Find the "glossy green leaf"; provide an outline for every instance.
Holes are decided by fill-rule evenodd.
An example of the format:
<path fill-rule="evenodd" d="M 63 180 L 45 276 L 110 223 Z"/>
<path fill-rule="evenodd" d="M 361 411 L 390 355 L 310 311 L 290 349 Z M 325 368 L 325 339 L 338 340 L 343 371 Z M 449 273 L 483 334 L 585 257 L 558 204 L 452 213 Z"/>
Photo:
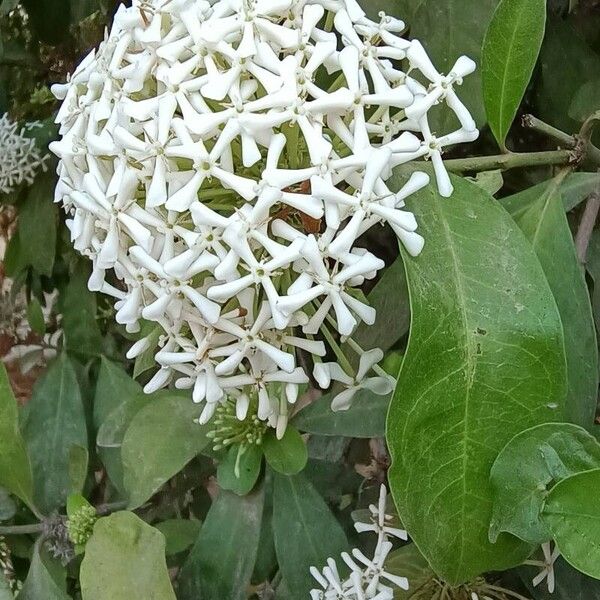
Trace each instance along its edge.
<path fill-rule="evenodd" d="M 25 200 L 20 207 L 19 216 L 19 232 L 21 243 L 21 251 L 27 263 L 35 269 L 41 275 L 51 275 L 54 263 L 57 232 L 57 210 L 53 200 L 53 184 L 54 180 L 50 174 L 45 174 L 36 179 L 34 183 L 29 189 Z"/>
<path fill-rule="evenodd" d="M 565 412 L 566 419 L 587 428 L 593 425 L 596 408 L 598 388 L 598 351 L 591 304 L 589 295 L 576 252 L 568 222 L 566 218 L 558 189 L 559 180 L 549 185 L 528 210 L 519 213 L 515 220 L 531 243 L 541 264 L 557 304 L 563 325 L 567 365 L 568 390 Z"/>
<path fill-rule="evenodd" d="M 185 519 L 171 519 L 154 525 L 165 537 L 166 543 L 166 555 L 168 556 L 177 554 L 186 550 L 195 543 L 200 531 L 201 525 L 200 521 Z"/>
<path fill-rule="evenodd" d="M 492 507 L 492 492 L 488 473 L 498 453 L 515 434 L 537 424 L 562 418 L 566 379 L 562 326 L 554 300 L 534 251 L 510 217 L 494 199 L 470 182 L 454 177 L 455 192 L 451 202 L 440 197 L 432 186 L 412 197 L 407 206 L 415 212 L 427 244 L 419 258 L 405 258 L 413 318 L 410 339 L 388 416 L 387 439 L 393 462 L 388 475 L 399 513 L 410 535 L 436 572 L 450 583 L 461 583 L 485 571 L 506 568 L 524 560 L 529 548 L 511 536 L 501 535 L 495 545 L 487 540 Z"/>
<path fill-rule="evenodd" d="M 206 436 L 209 426 L 201 426 L 195 421 L 199 415 L 198 407 L 184 394 L 172 392 L 152 400 L 134 416 L 124 437 L 121 451 L 124 471 L 124 484 L 129 496 L 129 508 L 137 508 L 147 500 L 169 479 L 176 474 L 206 446 L 209 440 Z"/>
<path fill-rule="evenodd" d="M 70 491 L 69 459 L 72 447 L 77 446 L 87 448 L 87 427 L 80 389 L 75 370 L 66 354 L 62 354 L 52 364 L 46 373 L 36 382 L 31 399 L 28 404 L 23 430 L 29 453 L 34 477 L 35 500 L 39 508 L 47 514 L 63 506 Z"/>
<path fill-rule="evenodd" d="M 288 425 L 282 438 L 278 440 L 273 430 L 268 431 L 263 440 L 263 449 L 267 463 L 273 470 L 286 475 L 293 475 L 303 470 L 306 465 L 308 458 L 308 454 L 306 444 L 297 430 L 292 426 Z"/>
<path fill-rule="evenodd" d="M 241 496 L 222 490 L 210 509 L 196 543 L 183 567 L 179 581 L 179 590 L 180 600 L 224 600 L 245 600 L 247 596 L 247 587 L 250 582 L 259 540 L 263 507 L 263 492 L 261 488 L 252 494 Z"/>
<path fill-rule="evenodd" d="M 17 402 L 12 390 L 4 364 L 0 362 L 0 485 L 26 502 L 29 506 L 33 506 L 33 484 L 31 467 L 24 439 L 19 428 L 19 419 Z"/>
<path fill-rule="evenodd" d="M 540 425 L 522 432 L 509 441 L 499 454 L 492 467 L 490 477 L 494 495 L 494 504 L 490 530 L 490 541 L 495 541 L 500 532 L 508 532 L 532 544 L 540 544 L 549 540 L 552 536 L 541 518 L 541 510 L 549 489 L 557 482 L 576 473 L 600 467 L 600 445 L 594 437 L 578 426 L 565 423 L 553 423 Z"/>
<path fill-rule="evenodd" d="M 362 438 L 384 437 L 386 416 L 390 401 L 390 396 L 378 396 L 367 390 L 360 390 L 354 398 L 352 405 L 348 410 L 335 412 L 331 410 L 332 394 L 326 394 L 302 409 L 292 420 L 292 424 L 300 430 L 315 434 L 333 436 L 342 436 Z"/>
<path fill-rule="evenodd" d="M 600 503 L 598 503 L 598 491 L 600 487 L 600 468 L 574 475 L 558 483 L 550 492 L 543 510 L 543 518 L 551 532 L 562 556 L 579 571 L 600 580 Z"/>
<path fill-rule="evenodd" d="M 559 190 L 565 212 L 569 212 L 587 198 L 597 187 L 600 183 L 600 173 L 583 173 L 579 172 L 568 175 L 561 184 Z M 500 200 L 505 209 L 515 218 L 519 217 L 523 213 L 527 211 L 540 197 L 548 188 L 552 184 L 553 180 L 549 180 L 518 193 Z"/>
<path fill-rule="evenodd" d="M 250 492 L 258 479 L 262 462 L 263 452 L 261 447 L 254 445 L 250 445 L 246 447 L 243 453 L 239 453 L 240 446 L 234 444 L 227 452 L 224 459 L 219 465 L 217 471 L 217 478 L 220 487 L 226 490 L 229 490 L 239 495 L 244 495 Z"/>
<path fill-rule="evenodd" d="M 484 40 L 482 55 L 482 71 L 483 95 L 488 123 L 499 145 L 503 147 L 508 133 L 529 83 L 539 54 L 544 34 L 546 18 L 546 0 L 502 0 L 495 11 Z"/>
<path fill-rule="evenodd" d="M 349 550 L 345 533 L 323 499 L 303 475 L 289 476 L 274 474 L 273 525 L 276 551 L 280 568 L 292 598 L 300 600 L 305 600 L 314 586 L 309 575 L 310 566 L 323 567 L 329 557 L 338 557 L 341 552 Z"/>
<path fill-rule="evenodd" d="M 161 533 L 130 512 L 119 512 L 97 520 L 93 534 L 87 544 L 84 558 L 81 565 L 80 580 L 83 600 L 130 600 L 137 598 L 148 600 L 176 600 L 170 581 L 165 560 L 165 539 Z"/>
<path fill-rule="evenodd" d="M 390 0 L 386 5 L 386 12 L 406 20 L 410 30 L 410 37 L 421 40 L 437 69 L 443 73 L 449 73 L 457 59 L 462 55 L 466 55 L 481 65 L 482 42 L 499 0 L 400 0 Z M 485 121 L 481 79 L 481 71 L 478 70 L 464 79 L 463 85 L 457 90 L 461 98 L 479 125 L 483 125 Z M 445 133 L 456 129 L 458 122 L 451 111 L 442 105 L 431 110 L 432 130 Z"/>
<path fill-rule="evenodd" d="M 20 600 L 71 600 L 65 590 L 60 586 L 53 576 L 48 562 L 52 560 L 41 550 L 41 546 L 38 542 L 34 548 L 28 575 L 18 596 Z M 53 569 L 60 569 L 63 582 L 66 577 L 66 573 L 61 565 L 54 565 Z"/>

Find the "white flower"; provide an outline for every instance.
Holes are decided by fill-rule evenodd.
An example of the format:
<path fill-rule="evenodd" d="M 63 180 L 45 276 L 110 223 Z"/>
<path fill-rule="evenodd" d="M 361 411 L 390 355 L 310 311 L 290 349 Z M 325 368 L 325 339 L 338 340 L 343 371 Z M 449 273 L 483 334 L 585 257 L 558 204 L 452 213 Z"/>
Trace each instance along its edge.
<path fill-rule="evenodd" d="M 383 484 L 380 489 L 379 501 L 377 506 L 373 505 L 369 507 L 373 517 L 371 523 L 356 523 L 355 527 L 358 532 L 372 531 L 378 535 L 377 543 L 372 559 L 367 558 L 359 549 L 353 549 L 352 554 L 342 553 L 342 559 L 350 569 L 351 573 L 347 579 L 341 579 L 335 562 L 331 557 L 321 572 L 315 566 L 310 567 L 310 572 L 323 589 L 314 589 L 310 591 L 312 600 L 344 599 L 353 600 L 373 599 L 378 600 L 393 600 L 394 595 L 393 589 L 389 584 L 404 590 L 409 590 L 409 583 L 406 578 L 385 571 L 385 562 L 392 548 L 389 537 L 397 537 L 404 540 L 408 539 L 407 533 L 403 530 L 391 527 L 386 524 L 391 518 L 385 511 L 387 491 Z"/>
<path fill-rule="evenodd" d="M 45 171 L 48 155 L 42 156 L 37 147 L 34 139 L 26 135 L 27 131 L 40 126 L 40 123 L 31 123 L 20 130 L 18 124 L 12 121 L 6 113 L 0 117 L 0 151 L 2 158 L 0 162 L 0 193 L 9 193 L 22 183 L 32 184 L 37 173 L 41 169 Z"/>
<path fill-rule="evenodd" d="M 560 552 L 556 544 L 553 549 L 551 541 L 546 543 L 542 544 L 541 548 L 543 553 L 544 559 L 543 561 L 529 560 L 524 564 L 540 567 L 541 571 L 536 575 L 532 581 L 533 586 L 536 587 L 545 580 L 546 580 L 548 592 L 553 593 L 555 589 L 555 581 L 554 564 L 560 555 Z"/>
<path fill-rule="evenodd" d="M 259 416 L 283 433 L 291 404 L 308 378 L 298 352 L 324 357 L 323 331 L 331 325 L 331 335 L 350 336 L 360 322 L 375 323 L 375 310 L 359 299 L 355 290 L 385 267 L 383 261 L 357 244 L 357 239 L 375 225 L 388 224 L 411 255 L 418 256 L 424 244 L 414 215 L 406 209 L 405 200 L 428 183 L 428 176 L 417 171 L 396 194 L 386 185 L 394 166 L 422 158 L 432 160 L 441 194 L 448 195 L 452 189 L 441 159 L 444 147 L 476 138 L 478 132 L 455 91 L 475 65 L 463 56 L 446 77 L 433 68 L 420 44 L 400 37 L 405 24 L 382 14 L 379 22 L 370 21 L 355 0 L 134 0 L 131 7 L 120 6 L 103 44 L 84 59 L 66 84 L 52 87 L 63 103 L 57 115 L 61 139 L 50 146 L 60 159 L 56 200 L 66 208 L 73 246 L 93 262 L 89 288 L 115 297 L 116 320 L 132 332 L 140 331 L 142 319 L 156 323 L 165 332 L 154 349 L 149 336 L 132 346 L 129 357 L 153 350 L 160 369 L 144 388 L 149 392 L 171 384 L 192 391 L 193 401 L 204 404 L 200 421 L 206 422 L 229 396 L 235 398 L 238 414 L 244 416 L 250 399 L 259 398 Z M 366 352 L 356 373 L 344 373 L 336 362 L 316 366 L 320 382 L 340 381 L 347 388 L 333 401 L 336 409 L 347 408 L 359 388 L 388 394 L 393 384 L 387 376 L 365 377 L 382 353 Z M 461 130 L 434 136 L 428 126 L 427 111 L 444 101 L 458 115 Z M 105 279 L 112 270 L 124 286 L 113 286 Z M 427 89 L 417 81 L 416 70 L 432 83 Z"/>

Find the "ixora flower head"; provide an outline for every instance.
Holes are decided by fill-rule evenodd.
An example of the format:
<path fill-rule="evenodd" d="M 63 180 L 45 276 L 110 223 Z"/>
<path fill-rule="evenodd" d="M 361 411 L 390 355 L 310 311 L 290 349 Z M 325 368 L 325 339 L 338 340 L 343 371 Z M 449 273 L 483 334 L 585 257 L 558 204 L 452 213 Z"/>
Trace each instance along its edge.
<path fill-rule="evenodd" d="M 358 388 L 388 394 L 390 386 L 369 356 L 357 374 L 339 355 L 335 335 L 350 336 L 359 322 L 374 323 L 376 312 L 361 299 L 358 288 L 385 266 L 382 260 L 356 244 L 360 236 L 375 225 L 389 224 L 409 253 L 419 255 L 423 245 L 414 215 L 405 209 L 405 199 L 429 183 L 428 175 L 416 171 L 401 190 L 394 192 L 385 184 L 395 166 L 421 158 L 432 160 L 440 192 L 447 197 L 453 190 L 441 158 L 445 146 L 475 139 L 479 132 L 454 90 L 476 66 L 463 56 L 447 76 L 436 71 L 419 42 L 402 39 L 403 22 L 382 14 L 379 23 L 368 19 L 355 0 L 134 0 L 131 8 L 120 7 L 101 47 L 84 59 L 66 84 L 53 86 L 54 94 L 64 101 L 57 117 L 62 138 L 50 147 L 60 158 L 56 200 L 65 206 L 74 247 L 94 263 L 89 288 L 116 297 L 116 319 L 131 332 L 139 331 L 142 320 L 155 322 L 162 330 L 156 360 L 160 368 L 145 390 L 149 392 L 170 384 L 193 389 L 193 400 L 205 404 L 200 420 L 208 422 L 220 403 L 235 398 L 238 418 L 245 419 L 250 397 L 258 397 L 258 417 L 284 433 L 289 407 L 309 378 L 297 359 L 300 352 L 311 354 L 317 366 L 316 379 L 327 386 L 334 379 L 347 387 L 336 407 L 347 408 Z M 430 108 L 444 102 L 460 121 L 460 130 L 434 136 L 427 121 Z M 319 363 L 327 348 L 320 338 L 328 340 L 343 366 Z M 143 338 L 129 351 L 130 358 L 149 349 L 151 337 Z M 112 271 L 122 284 L 114 287 L 106 278 Z M 373 368 L 378 376 L 360 382 Z"/>

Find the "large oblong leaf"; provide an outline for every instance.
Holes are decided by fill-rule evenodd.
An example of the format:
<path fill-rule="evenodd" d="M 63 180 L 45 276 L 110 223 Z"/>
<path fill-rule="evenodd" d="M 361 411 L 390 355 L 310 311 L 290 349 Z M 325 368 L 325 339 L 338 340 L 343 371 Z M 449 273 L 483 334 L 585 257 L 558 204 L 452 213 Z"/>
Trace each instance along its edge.
<path fill-rule="evenodd" d="M 86 546 L 85 556 L 81 565 L 80 580 L 83 600 L 130 600 L 137 598 L 148 600 L 176 600 L 170 581 L 165 558 L 165 539 L 163 534 L 143 521 L 133 513 L 123 511 L 100 519 L 94 527 L 93 534 Z"/>
<path fill-rule="evenodd" d="M 529 208 L 514 218 L 533 246 L 544 271 L 557 304 L 563 326 L 566 351 L 568 390 L 565 415 L 568 420 L 589 429 L 593 426 L 596 409 L 598 389 L 598 350 L 591 303 L 587 286 L 582 273 L 561 198 L 560 176 L 543 191 Z"/>
<path fill-rule="evenodd" d="M 221 491 L 211 507 L 194 546 L 183 567 L 179 581 L 179 595 L 182 600 L 223 600 L 245 600 L 255 561 L 260 536 L 264 497 L 263 488 L 245 496 L 240 496 L 227 491 Z"/>
<path fill-rule="evenodd" d="M 487 540 L 493 500 L 488 473 L 499 451 L 516 434 L 539 423 L 560 419 L 566 390 L 564 345 L 560 318 L 548 284 L 531 246 L 502 207 L 482 189 L 460 178 L 454 178 L 455 193 L 452 199 L 442 199 L 431 186 L 413 197 L 408 205 L 416 214 L 426 243 L 423 253 L 415 259 L 405 258 L 412 310 L 412 325 L 409 343 L 388 416 L 387 437 L 393 461 L 389 481 L 401 517 L 413 540 L 438 574 L 451 583 L 461 583 L 485 571 L 507 568 L 523 561 L 529 548 L 511 536 L 501 535 L 495 545 Z"/>
<path fill-rule="evenodd" d="M 296 600 L 306 600 L 311 589 L 318 586 L 312 580 L 309 569 L 313 566 L 320 570 L 325 566 L 328 558 L 339 560 L 340 553 L 348 550 L 345 533 L 325 502 L 309 481 L 301 474 L 293 476 L 274 474 L 273 527 L 276 551 L 281 572 L 290 592 L 290 597 Z"/>
<path fill-rule="evenodd" d="M 63 352 L 34 387 L 32 397 L 28 404 L 23 433 L 26 440 L 34 478 L 35 503 L 45 514 L 49 514 L 64 504 L 71 490 L 69 467 L 71 452 L 74 447 L 87 448 L 87 428 L 84 407 L 75 369 L 68 357 Z"/>
<path fill-rule="evenodd" d="M 488 122 L 499 144 L 503 146 L 534 69 L 540 50 L 544 34 L 546 17 L 546 0 L 502 0 L 495 11 L 483 43 L 482 63 L 483 96 Z"/>
<path fill-rule="evenodd" d="M 600 469 L 595 469 L 574 475 L 558 483 L 550 492 L 542 514 L 554 537 L 562 556 L 573 566 L 580 571 L 594 578 L 600 579 L 600 504 L 598 500 L 598 491 L 600 487 Z"/>

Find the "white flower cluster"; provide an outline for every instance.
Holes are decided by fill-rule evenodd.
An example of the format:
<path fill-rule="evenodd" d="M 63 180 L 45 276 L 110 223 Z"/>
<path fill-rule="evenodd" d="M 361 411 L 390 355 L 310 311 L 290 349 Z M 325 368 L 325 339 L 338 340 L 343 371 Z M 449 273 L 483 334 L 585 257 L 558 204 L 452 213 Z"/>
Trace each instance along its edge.
<path fill-rule="evenodd" d="M 335 345 L 336 335 L 349 336 L 360 320 L 372 325 L 376 312 L 361 299 L 359 287 L 384 267 L 383 261 L 355 243 L 372 226 L 388 223 L 411 254 L 418 255 L 423 245 L 414 215 L 404 209 L 404 199 L 429 183 L 429 176 L 417 171 L 397 194 L 385 186 L 393 167 L 420 158 L 432 160 L 441 194 L 449 196 L 453 189 L 440 157 L 445 146 L 476 139 L 476 125 L 453 89 L 476 67 L 470 59 L 461 57 L 449 75 L 442 75 L 434 68 L 420 43 L 399 37 L 405 24 L 382 14 L 380 23 L 369 20 L 353 0 L 135 0 L 131 8 L 119 7 L 112 29 L 99 49 L 83 60 L 67 84 L 52 87 L 63 103 L 57 117 L 62 138 L 50 147 L 61 158 L 56 198 L 72 216 L 68 222 L 75 247 L 94 262 L 89 288 L 116 297 L 117 320 L 131 332 L 139 331 L 141 320 L 156 322 L 163 330 L 156 359 L 161 368 L 145 389 L 149 392 L 173 383 L 180 388 L 193 388 L 193 401 L 206 403 L 200 420 L 205 423 L 227 396 L 237 398 L 239 418 L 245 415 L 251 394 L 259 396 L 259 417 L 284 433 L 288 408 L 309 376 L 296 360 L 298 351 L 310 353 L 317 364 L 316 380 L 326 387 L 335 379 L 348 389 L 337 408 L 347 408 L 354 392 L 364 386 L 380 393 L 389 393 L 392 384 L 373 363 L 381 357 L 379 350 L 367 355 L 356 374 L 336 363 L 319 363 L 326 350 L 322 337 Z M 449 135 L 433 136 L 428 123 L 428 109 L 444 101 L 455 113 L 462 127 Z M 129 358 L 150 349 L 147 336 L 132 347 Z M 361 381 L 372 366 L 379 375 L 363 386 Z M 122 283 L 115 287 L 105 278 L 111 270 Z"/>
<path fill-rule="evenodd" d="M 10 193 L 19 185 L 24 182 L 28 185 L 32 184 L 39 169 L 45 170 L 48 156 L 41 156 L 34 139 L 26 135 L 27 128 L 39 127 L 39 123 L 32 123 L 19 130 L 19 124 L 13 122 L 5 112 L 0 119 L 0 193 Z"/>
<path fill-rule="evenodd" d="M 385 572 L 385 562 L 393 546 L 389 538 L 394 537 L 404 540 L 408 539 L 406 531 L 391 527 L 388 522 L 393 518 L 385 513 L 387 492 L 386 487 L 381 485 L 378 506 L 370 505 L 369 509 L 372 515 L 370 523 L 355 523 L 355 528 L 359 533 L 372 532 L 377 534 L 377 543 L 372 560 L 368 559 L 359 549 L 353 549 L 352 554 L 342 553 L 342 559 L 351 572 L 348 578 L 341 580 L 335 561 L 330 558 L 321 572 L 316 567 L 310 567 L 311 574 L 323 589 L 311 589 L 311 600 L 393 600 L 395 591 L 381 580 L 386 580 L 401 589 L 406 590 L 410 589 L 407 578 Z"/>

